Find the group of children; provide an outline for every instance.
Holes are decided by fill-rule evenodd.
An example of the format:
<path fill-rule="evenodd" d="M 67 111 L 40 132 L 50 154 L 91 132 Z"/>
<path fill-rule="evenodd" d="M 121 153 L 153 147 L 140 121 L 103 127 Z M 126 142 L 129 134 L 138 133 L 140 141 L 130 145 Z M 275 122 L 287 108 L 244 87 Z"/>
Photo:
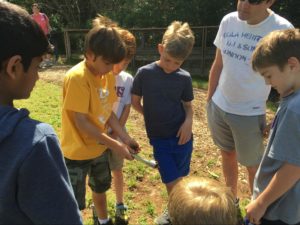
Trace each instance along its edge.
<path fill-rule="evenodd" d="M 160 57 L 157 61 L 139 68 L 134 79 L 124 71 L 135 54 L 136 44 L 134 36 L 127 30 L 120 27 L 105 17 L 99 16 L 94 19 L 92 28 L 86 36 L 84 53 L 85 59 L 69 70 L 64 79 L 62 113 L 62 135 L 60 145 L 52 128 L 48 125 L 31 119 L 27 110 L 14 108 L 13 100 L 28 98 L 38 78 L 38 66 L 47 50 L 48 42 L 43 32 L 26 11 L 16 5 L 6 2 L 0 2 L 0 43 L 1 47 L 0 60 L 0 175 L 0 224 L 83 224 L 79 210 L 85 209 L 86 177 L 88 176 L 98 224 L 113 224 L 113 220 L 108 216 L 105 192 L 110 188 L 112 177 L 115 185 L 116 195 L 116 223 L 127 223 L 125 215 L 127 208 L 123 200 L 123 159 L 133 160 L 132 154 L 136 154 L 140 151 L 139 144 L 127 133 L 125 126 L 130 110 L 130 105 L 144 116 L 147 134 L 157 162 L 162 181 L 165 185 L 169 196 L 168 209 L 154 221 L 158 224 L 237 224 L 236 202 L 232 190 L 212 180 L 196 177 L 184 178 L 189 174 L 193 145 L 192 123 L 193 119 L 192 100 L 194 100 L 191 75 L 180 67 L 192 51 L 195 38 L 188 24 L 175 21 L 168 27 L 158 48 Z M 269 84 L 278 90 L 282 97 L 282 101 L 272 125 L 269 143 L 256 176 L 253 193 L 253 199 L 247 207 L 247 219 L 254 224 L 258 224 L 265 220 L 293 224 L 300 223 L 300 205 L 298 200 L 300 193 L 300 153 L 299 148 L 300 132 L 300 33 L 298 28 L 273 32 L 261 40 L 253 55 L 252 62 L 253 69 L 259 72 Z M 281 218 L 272 217 L 280 209 Z"/>

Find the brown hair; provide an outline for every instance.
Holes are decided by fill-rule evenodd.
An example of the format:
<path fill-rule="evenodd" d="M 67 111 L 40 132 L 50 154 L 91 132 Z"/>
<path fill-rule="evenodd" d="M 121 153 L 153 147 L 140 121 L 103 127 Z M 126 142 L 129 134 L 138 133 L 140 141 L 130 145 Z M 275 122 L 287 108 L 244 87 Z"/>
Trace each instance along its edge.
<path fill-rule="evenodd" d="M 123 28 L 119 27 L 118 23 L 117 23 L 106 17 L 101 15 L 97 15 L 99 16 L 93 20 L 93 26 L 104 26 L 108 27 L 115 28 L 118 32 L 125 45 L 126 49 L 126 54 L 125 58 L 128 59 L 132 59 L 136 52 L 136 40 L 133 34 L 129 31 Z"/>
<path fill-rule="evenodd" d="M 125 58 L 129 60 L 131 60 L 134 56 L 136 52 L 136 40 L 134 36 L 131 32 L 127 30 L 122 28 L 119 28 L 117 29 L 121 37 L 125 44 L 126 50 L 127 52 Z"/>
<path fill-rule="evenodd" d="M 189 178 L 184 178 L 175 185 L 170 195 L 168 207 L 170 218 L 173 225 L 198 225 L 219 224 L 217 225 L 226 224 L 237 224 L 237 210 L 234 201 L 234 196 L 229 188 L 216 181 L 207 178 L 193 177 L 187 177 Z"/>
<path fill-rule="evenodd" d="M 102 16 L 98 15 L 93 22 L 93 27 L 86 36 L 85 43 L 85 53 L 90 51 L 96 56 L 102 56 L 106 60 L 112 63 L 118 63 L 123 60 L 126 54 L 126 49 L 125 45 L 116 28 L 107 24 L 103 24 L 98 22 L 101 20 Z"/>
<path fill-rule="evenodd" d="M 288 61 L 289 57 L 296 57 L 300 61 L 300 29 L 287 29 L 285 30 L 280 30 L 274 31 L 265 36 L 258 44 L 252 55 L 252 67 L 255 71 L 259 68 L 267 67 L 269 66 L 276 65 L 282 70 Z"/>
<path fill-rule="evenodd" d="M 193 33 L 188 24 L 189 23 L 183 23 L 179 21 L 174 21 L 168 27 L 163 36 L 162 43 L 167 53 L 171 56 L 175 58 L 183 60 L 186 59 L 191 52 L 195 41 L 195 38 Z"/>

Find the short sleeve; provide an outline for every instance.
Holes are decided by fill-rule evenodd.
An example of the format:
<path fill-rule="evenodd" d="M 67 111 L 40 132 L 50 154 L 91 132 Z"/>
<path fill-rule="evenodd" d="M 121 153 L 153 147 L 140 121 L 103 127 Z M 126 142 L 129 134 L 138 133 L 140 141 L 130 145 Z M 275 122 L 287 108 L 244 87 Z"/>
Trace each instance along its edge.
<path fill-rule="evenodd" d="M 64 97 L 63 105 L 63 109 L 73 111 L 73 112 L 88 113 L 89 107 L 90 93 L 90 89 L 88 84 L 86 80 L 85 80 L 80 77 L 66 77 L 65 81 L 64 82 L 64 94 L 63 99 Z"/>
<path fill-rule="evenodd" d="M 185 80 L 185 87 L 182 94 L 182 97 L 181 97 L 183 101 L 188 102 L 192 101 L 194 98 L 192 83 L 192 81 L 191 76 L 187 76 Z"/>
<path fill-rule="evenodd" d="M 132 87 L 131 94 L 137 95 L 138 96 L 142 96 L 142 83 L 141 79 L 142 77 L 140 69 L 139 69 L 136 74 L 135 78 L 134 78 Z"/>

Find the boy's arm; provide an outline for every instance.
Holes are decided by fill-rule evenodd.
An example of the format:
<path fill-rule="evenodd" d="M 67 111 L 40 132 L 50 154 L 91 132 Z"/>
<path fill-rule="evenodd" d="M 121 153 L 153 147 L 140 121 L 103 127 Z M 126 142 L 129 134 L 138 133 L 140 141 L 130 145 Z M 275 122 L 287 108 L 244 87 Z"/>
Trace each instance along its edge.
<path fill-rule="evenodd" d="M 295 185 L 295 184 L 300 178 L 300 167 L 289 163 L 284 163 L 282 167 L 275 173 L 269 184 L 263 192 L 256 199 L 246 206 L 246 210 L 247 212 L 246 216 L 251 223 L 258 223 L 262 217 L 265 213 L 270 204 L 271 204 L 279 198 Z"/>
<path fill-rule="evenodd" d="M 120 125 L 119 121 L 114 112 L 112 112 L 110 117 L 107 122 L 107 123 L 111 128 L 117 135 L 121 140 L 131 148 L 132 145 L 136 146 L 138 149 L 138 143 L 133 139 L 129 136 L 125 129 Z"/>
<path fill-rule="evenodd" d="M 177 137 L 179 137 L 179 141 L 178 144 L 181 145 L 182 145 L 186 143 L 191 139 L 192 133 L 193 114 L 192 102 L 184 102 L 183 100 L 183 105 L 185 112 L 186 116 L 185 120 L 177 133 Z"/>
<path fill-rule="evenodd" d="M 216 53 L 216 55 L 212 66 L 209 75 L 209 80 L 207 96 L 207 103 L 211 99 L 218 85 L 219 80 L 223 67 L 223 62 L 221 52 L 221 50 L 217 48 Z"/>
<path fill-rule="evenodd" d="M 124 106 L 123 110 L 119 119 L 119 124 L 120 122 L 121 127 L 125 127 L 125 125 L 129 116 L 130 112 L 131 104 L 128 104 Z"/>
<path fill-rule="evenodd" d="M 134 109 L 143 115 L 144 114 L 143 109 L 143 105 L 142 107 L 141 101 L 142 97 L 137 95 L 132 94 L 131 99 L 131 103 Z"/>
<path fill-rule="evenodd" d="M 84 133 L 90 137 L 93 138 L 109 148 L 116 151 L 125 158 L 129 160 L 133 160 L 133 158 L 129 152 L 129 151 L 126 144 L 129 141 L 122 143 L 112 138 L 108 135 L 105 133 L 100 131 L 98 127 L 93 124 L 88 118 L 86 114 L 81 113 L 77 112 L 74 112 L 74 121 L 77 128 L 80 132 Z"/>
<path fill-rule="evenodd" d="M 124 128 L 130 113 L 131 104 L 128 104 L 124 106 L 123 110 L 119 119 L 119 122 L 121 126 L 122 127 Z M 118 136 L 115 132 L 112 131 L 110 134 L 111 137 L 115 139 L 119 137 Z"/>

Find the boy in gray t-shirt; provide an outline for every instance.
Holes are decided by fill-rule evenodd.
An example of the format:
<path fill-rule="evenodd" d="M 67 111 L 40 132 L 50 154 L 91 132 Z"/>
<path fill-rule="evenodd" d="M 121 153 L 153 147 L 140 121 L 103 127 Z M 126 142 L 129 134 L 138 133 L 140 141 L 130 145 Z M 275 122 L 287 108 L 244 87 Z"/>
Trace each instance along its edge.
<path fill-rule="evenodd" d="M 246 208 L 247 212 L 246 216 L 249 221 L 254 224 L 300 224 L 300 121 L 300 33 L 299 29 L 287 29 L 289 30 L 274 31 L 261 40 L 253 54 L 252 63 L 253 69 L 257 71 L 264 77 L 265 81 L 277 90 L 281 96 L 282 100 L 273 122 L 268 144 L 266 150 L 255 177 L 254 183 L 253 200 Z"/>

